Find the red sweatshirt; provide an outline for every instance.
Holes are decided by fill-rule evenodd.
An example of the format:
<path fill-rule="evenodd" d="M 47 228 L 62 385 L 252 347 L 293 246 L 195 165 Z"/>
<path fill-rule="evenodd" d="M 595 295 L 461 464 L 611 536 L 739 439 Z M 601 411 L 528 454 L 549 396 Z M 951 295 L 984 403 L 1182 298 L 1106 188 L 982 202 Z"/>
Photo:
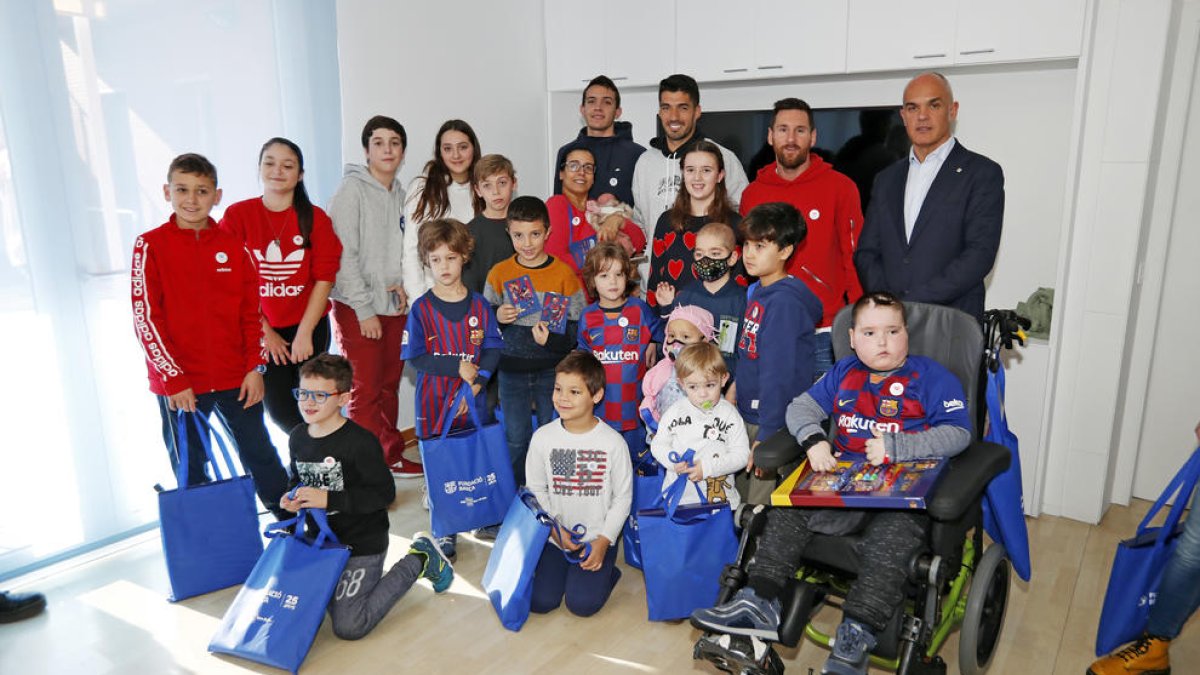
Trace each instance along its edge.
<path fill-rule="evenodd" d="M 302 248 L 297 216 L 293 208 L 278 212 L 269 211 L 259 197 L 232 204 L 226 211 L 219 226 L 231 233 L 250 250 L 259 278 L 259 292 L 262 311 L 272 328 L 294 327 L 301 322 L 314 285 L 318 281 L 334 282 L 339 269 L 342 246 L 333 229 L 331 220 L 323 210 L 313 206 L 313 224 L 309 249 Z"/>
<path fill-rule="evenodd" d="M 145 353 L 151 392 L 161 395 L 173 395 L 191 387 L 197 395 L 240 387 L 246 374 L 265 362 L 256 272 L 244 244 L 210 220 L 207 229 L 195 231 L 178 228 L 173 215 L 170 221 L 138 237 L 135 243 L 131 271 L 131 290 L 135 332 Z"/>
<path fill-rule="evenodd" d="M 570 243 L 593 237 L 596 233 L 587 220 L 586 213 L 575 209 L 565 195 L 551 196 L 546 202 L 551 228 L 545 244 L 545 251 L 570 266 L 580 280 L 581 287 L 586 289 L 587 285 L 582 280 L 581 271 L 582 265 L 577 263 L 570 249 Z M 620 231 L 629 237 L 634 249 L 633 257 L 640 255 L 646 244 L 646 235 L 640 226 L 627 218 Z M 572 225 L 573 218 L 578 218 L 579 223 Z"/>
<path fill-rule="evenodd" d="M 776 162 L 762 168 L 741 196 L 740 208 L 743 218 L 756 205 L 773 202 L 788 202 L 799 210 L 807 225 L 807 236 L 788 263 L 787 272 L 804 282 L 821 301 L 824 313 L 817 327 L 831 327 L 835 315 L 843 306 L 854 303 L 863 293 L 852 259 L 862 229 L 863 219 L 857 186 L 847 177 L 835 171 L 815 153 L 810 155 L 810 166 L 793 181 L 785 181 L 776 172 Z"/>

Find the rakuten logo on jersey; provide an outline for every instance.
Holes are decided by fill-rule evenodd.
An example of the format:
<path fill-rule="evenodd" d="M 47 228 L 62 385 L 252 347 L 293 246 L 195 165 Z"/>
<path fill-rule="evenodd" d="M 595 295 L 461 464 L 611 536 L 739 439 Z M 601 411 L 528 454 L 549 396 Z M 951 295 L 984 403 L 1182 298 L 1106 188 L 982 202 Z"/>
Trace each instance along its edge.
<path fill-rule="evenodd" d="M 856 414 L 843 414 L 838 417 L 837 424 L 838 428 L 844 429 L 851 433 L 857 430 L 866 432 L 870 434 L 876 430 L 883 432 L 899 433 L 901 430 L 901 426 L 899 422 L 880 422 L 859 416 Z"/>
<path fill-rule="evenodd" d="M 639 353 L 635 350 L 606 350 L 593 350 L 594 356 L 603 363 L 637 362 L 640 358 Z"/>

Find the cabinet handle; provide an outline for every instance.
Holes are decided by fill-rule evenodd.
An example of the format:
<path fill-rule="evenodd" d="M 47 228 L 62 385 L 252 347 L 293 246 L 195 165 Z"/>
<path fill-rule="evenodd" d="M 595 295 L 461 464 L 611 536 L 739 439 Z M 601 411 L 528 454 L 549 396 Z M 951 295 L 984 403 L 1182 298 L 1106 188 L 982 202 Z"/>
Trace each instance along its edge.
<path fill-rule="evenodd" d="M 915 59 L 925 59 L 940 58 L 944 58 L 948 55 L 945 53 L 931 53 L 929 54 L 921 54 L 912 56 Z"/>
<path fill-rule="evenodd" d="M 615 77 L 611 77 L 611 78 L 614 82 L 619 81 L 624 81 L 629 79 L 629 77 L 627 76 L 617 76 Z"/>
<path fill-rule="evenodd" d="M 723 69 L 723 73 L 736 73 L 747 72 L 749 68 L 732 68 L 728 69 Z"/>
<path fill-rule="evenodd" d="M 784 65 L 767 65 L 765 66 L 760 66 L 756 67 L 760 70 L 782 69 Z"/>
<path fill-rule="evenodd" d="M 962 55 L 972 55 L 994 53 L 996 49 L 992 48 L 981 48 L 983 49 L 964 50 L 959 52 Z"/>

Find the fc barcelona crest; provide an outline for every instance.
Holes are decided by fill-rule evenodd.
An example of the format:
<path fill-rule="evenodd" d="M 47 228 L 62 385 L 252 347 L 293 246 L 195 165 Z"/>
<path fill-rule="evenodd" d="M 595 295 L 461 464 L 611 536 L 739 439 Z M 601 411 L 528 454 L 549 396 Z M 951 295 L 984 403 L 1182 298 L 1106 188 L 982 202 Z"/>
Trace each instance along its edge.
<path fill-rule="evenodd" d="M 469 337 L 470 342 L 474 345 L 479 346 L 482 344 L 484 332 L 481 328 L 475 328 L 470 330 Z"/>
<path fill-rule="evenodd" d="M 636 326 L 627 327 L 625 333 L 625 342 L 635 343 L 639 341 L 640 335 L 640 327 Z"/>
<path fill-rule="evenodd" d="M 899 400 L 897 399 L 885 398 L 880 401 L 879 411 L 882 416 L 891 417 L 896 417 L 899 413 Z"/>

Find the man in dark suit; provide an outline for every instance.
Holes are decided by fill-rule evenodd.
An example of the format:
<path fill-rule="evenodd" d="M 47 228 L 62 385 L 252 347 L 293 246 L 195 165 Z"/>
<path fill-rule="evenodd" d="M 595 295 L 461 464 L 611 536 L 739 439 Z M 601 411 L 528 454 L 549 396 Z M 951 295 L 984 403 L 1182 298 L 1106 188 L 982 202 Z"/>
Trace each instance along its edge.
<path fill-rule="evenodd" d="M 854 258 L 862 288 L 867 291 L 888 291 L 906 300 L 953 306 L 982 319 L 985 293 L 984 279 L 993 267 L 1000 240 L 1004 205 L 1003 171 L 994 161 L 964 148 L 952 135 L 958 107 L 947 79 L 939 73 L 925 73 L 911 80 L 905 90 L 901 116 L 912 144 L 910 155 L 880 172 L 875 180 L 862 235 Z"/>

